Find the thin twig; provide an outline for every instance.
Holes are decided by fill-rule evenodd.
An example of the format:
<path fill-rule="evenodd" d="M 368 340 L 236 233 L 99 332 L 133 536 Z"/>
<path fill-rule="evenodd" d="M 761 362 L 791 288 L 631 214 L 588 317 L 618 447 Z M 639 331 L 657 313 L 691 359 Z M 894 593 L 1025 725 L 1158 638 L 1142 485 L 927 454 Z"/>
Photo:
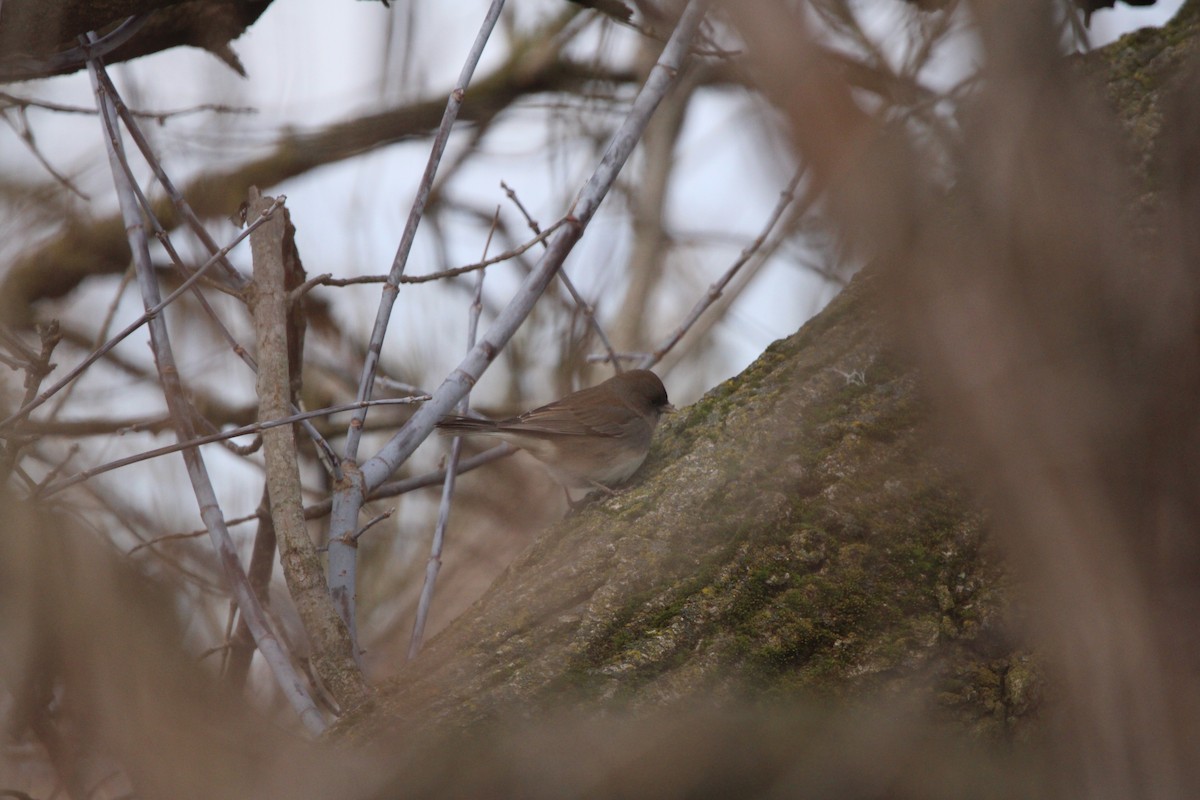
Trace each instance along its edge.
<path fill-rule="evenodd" d="M 518 257 L 539 243 L 545 244 L 545 240 L 567 221 L 561 218 L 544 232 L 540 232 L 533 238 L 496 256 L 471 264 L 427 274 L 414 276 L 400 275 L 399 282 L 405 284 L 419 284 L 457 276 L 478 271 L 492 265 Z M 390 280 L 390 275 L 377 275 L 357 276 L 349 278 L 334 278 L 329 274 L 314 277 L 297 289 L 307 291 L 316 285 L 334 286 L 338 287 L 359 284 L 384 283 Z"/>
<path fill-rule="evenodd" d="M 41 345 L 39 352 L 30 359 L 24 366 L 25 374 L 25 393 L 22 403 L 27 403 L 32 400 L 45 377 L 53 371 L 56 365 L 50 361 L 54 351 L 63 338 L 59 323 L 55 320 L 47 324 L 38 326 L 38 332 Z"/>
<path fill-rule="evenodd" d="M 461 71 L 456 85 L 450 95 L 389 274 L 390 279 L 383 288 L 358 387 L 357 399 L 361 401 L 371 399 L 383 343 L 399 286 L 423 211 L 431 191 L 438 166 L 473 73 L 503 8 L 504 0 L 493 0 Z M 355 468 L 358 457 L 358 450 L 366 414 L 365 410 L 353 417 L 348 432 L 344 451 L 348 465 L 342 487 L 334 495 L 331 516 L 328 572 L 331 592 L 357 646 L 355 595 L 357 556 L 355 547 L 341 543 L 341 537 L 357 527 L 356 521 L 368 489 L 359 470 Z"/>
<path fill-rule="evenodd" d="M 801 165 L 780 195 L 780 198 L 760 233 L 751 243 L 744 248 L 738 258 L 717 281 L 713 283 L 703 297 L 697 302 L 684 320 L 672 333 L 668 335 L 662 344 L 638 363 L 638 368 L 647 369 L 660 361 L 664 355 L 674 347 L 707 309 L 719 298 L 727 285 L 762 246 L 786 209 L 795 200 L 795 192 L 806 168 Z M 806 199 L 806 206 L 816 198 L 811 192 Z"/>
<path fill-rule="evenodd" d="M 527 242 L 498 255 L 492 258 L 487 258 L 473 264 L 423 275 L 413 276 L 404 275 L 400 277 L 400 283 L 422 283 L 460 275 L 481 270 L 491 265 L 512 259 L 524 253 L 540 242 L 544 247 L 548 237 L 566 222 L 565 218 L 555 222 L 544 232 L 536 232 L 536 236 Z M 493 235 L 489 232 L 489 241 Z"/>
<path fill-rule="evenodd" d="M 59 463 L 54 466 L 42 479 L 38 484 L 39 488 L 48 484 L 52 481 L 66 468 L 69 461 L 78 453 L 80 447 L 77 443 L 70 446 L 66 455 L 60 459 Z"/>
<path fill-rule="evenodd" d="M 34 157 L 41 165 L 54 179 L 68 190 L 86 202 L 92 199 L 83 192 L 69 179 L 56 170 L 39 148 L 23 107 L 18 107 L 16 111 L 17 115 L 17 122 L 12 121 L 7 114 L 3 115 L 4 120 L 24 143 Z"/>
<path fill-rule="evenodd" d="M 332 279 L 332 273 L 323 273 L 308 279 L 301 284 L 290 291 L 289 296 L 289 302 L 294 304 L 300 301 L 306 294 L 319 285 L 325 285 L 328 281 Z"/>
<path fill-rule="evenodd" d="M 161 125 L 172 118 L 207 112 L 235 114 L 256 114 L 258 109 L 251 107 L 240 107 L 221 104 L 207 103 L 170 111 L 145 111 L 130 109 L 130 113 L 135 117 L 153 120 Z M 33 108 L 61 113 L 95 116 L 98 112 L 95 107 L 78 106 L 63 104 L 15 95 L 0 90 L 0 102 L 8 105 L 0 105 L 0 111 L 10 107 L 22 109 Z"/>
<path fill-rule="evenodd" d="M 257 422 L 217 433 L 190 439 L 110 462 L 82 471 L 44 489 L 39 495 L 43 497 L 54 494 L 97 475 L 139 462 L 252 433 L 257 434 L 264 430 L 283 425 L 288 425 L 321 416 L 358 410 L 363 404 L 354 402 L 311 411 L 300 412 L 279 419 L 262 422 Z M 429 400 L 429 396 L 402 397 L 365 401 L 371 405 L 386 405 L 409 404 Z"/>
<path fill-rule="evenodd" d="M 427 395 L 430 394 L 419 387 L 381 375 L 376 377 L 376 386 L 382 388 L 413 394 Z"/>
<path fill-rule="evenodd" d="M 357 542 L 360 537 L 373 527 L 394 515 L 396 509 L 393 507 L 373 518 L 354 532 L 351 536 L 351 541 Z"/>
<path fill-rule="evenodd" d="M 123 271 L 112 299 L 107 308 L 103 319 L 89 345 L 92 350 L 102 345 L 112 327 L 121 299 L 133 278 L 133 271 L 132 266 Z M 57 400 L 48 413 L 49 420 L 55 420 L 67 405 L 79 383 L 72 383 L 59 395 Z"/>
<path fill-rule="evenodd" d="M 140 543 L 129 550 L 126 555 L 132 555 L 142 549 L 152 547 L 163 542 L 175 540 L 181 540 L 201 537 L 207 535 L 208 531 L 204 529 L 197 530 L 184 533 L 175 533 L 158 536 Z M 257 515 L 250 515 L 249 517 L 239 520 L 227 520 L 227 525 L 231 526 L 240 522 L 249 521 L 257 518 Z"/>
<path fill-rule="evenodd" d="M 441 567 L 445 536 L 457 474 L 457 468 L 462 448 L 462 437 L 456 435 L 452 441 L 429 558 L 427 562 L 424 583 L 420 594 L 411 638 L 407 656 L 410 660 L 416 657 L 423 643 L 425 628 L 436 582 Z M 485 271 L 481 270 L 476 275 L 473 301 L 469 309 L 467 345 L 468 352 L 474 347 L 477 336 L 478 324 L 482 310 L 482 293 Z M 482 255 L 484 259 L 499 222 L 499 207 L 497 206 Z M 465 414 L 469 406 L 469 393 L 464 395 L 458 406 L 458 414 Z"/>
<path fill-rule="evenodd" d="M 578 307 L 582 312 L 597 335 L 609 356 L 615 370 L 620 373 L 622 368 L 611 343 L 595 315 L 594 307 L 583 299 L 564 269 L 560 269 L 558 275 Z M 513 189 L 502 180 L 500 184 L 506 194 L 522 214 L 531 230 L 536 234 L 540 234 L 540 227 L 521 202 Z"/>
<path fill-rule="evenodd" d="M 202 651 L 196 658 L 197 662 L 203 661 L 210 656 L 228 651 L 232 645 L 227 640 L 225 643 L 208 648 Z"/>
<path fill-rule="evenodd" d="M 175 290 L 148 309 L 136 320 L 99 348 L 95 350 L 47 391 L 39 395 L 37 399 L 24 405 L 11 415 L 0 421 L 1 430 L 26 416 L 55 394 L 118 344 L 146 323 L 156 318 L 163 309 L 191 288 L 204 274 L 209 268 L 215 264 L 260 225 L 268 219 L 269 215 L 257 219 L 236 235 L 230 243 L 221 249 L 196 270 Z M 286 200 L 286 196 L 281 195 L 272 210 Z"/>
<path fill-rule="evenodd" d="M 262 449 L 263 441 L 261 436 L 255 436 L 248 445 L 239 445 L 228 440 L 221 440 L 219 443 L 232 453 L 241 457 L 252 455 Z"/>
<path fill-rule="evenodd" d="M 420 220 L 431 192 L 440 161 L 475 69 L 503 8 L 505 0 L 492 0 L 491 4 L 448 100 L 441 123 L 433 141 L 430 154 L 389 273 L 389 279 L 383 289 L 358 388 L 358 401 L 370 399 L 383 343 L 394 304 L 398 294 L 398 286 L 403 275 Z M 361 433 L 366 414 L 365 409 L 354 417 L 348 430 L 344 453 L 347 460 L 356 460 Z"/>
<path fill-rule="evenodd" d="M 370 493 L 366 499 L 369 501 L 398 496 L 422 488 L 433 486 L 442 483 L 449 467 L 409 478 L 383 483 Z M 508 444 L 504 443 L 459 462 L 455 471 L 458 476 L 497 460 L 510 456 L 516 452 L 516 448 Z M 309 509 L 317 510 L 316 504 Z"/>

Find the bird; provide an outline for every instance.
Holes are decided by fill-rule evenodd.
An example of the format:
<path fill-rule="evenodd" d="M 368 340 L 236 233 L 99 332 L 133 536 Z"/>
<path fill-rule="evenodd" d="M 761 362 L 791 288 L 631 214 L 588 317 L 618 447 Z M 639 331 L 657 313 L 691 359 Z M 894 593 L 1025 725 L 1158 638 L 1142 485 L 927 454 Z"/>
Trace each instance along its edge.
<path fill-rule="evenodd" d="M 644 461 L 648 453 L 653 433 L 662 415 L 674 411 L 660 377 L 648 370 L 637 369 L 621 373 L 593 387 L 581 390 L 517 416 L 496 421 L 452 415 L 444 417 L 435 424 L 441 435 L 490 437 L 504 441 L 531 454 L 570 495 L 570 489 L 598 488 L 611 493 L 611 488 L 629 479 Z"/>

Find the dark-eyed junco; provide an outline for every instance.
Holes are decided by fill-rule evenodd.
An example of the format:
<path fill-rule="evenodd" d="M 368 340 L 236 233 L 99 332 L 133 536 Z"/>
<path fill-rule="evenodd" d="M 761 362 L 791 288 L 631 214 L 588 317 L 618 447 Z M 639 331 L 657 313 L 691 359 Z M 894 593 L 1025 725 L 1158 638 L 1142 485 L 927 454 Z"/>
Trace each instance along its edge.
<path fill-rule="evenodd" d="M 492 421 L 456 416 L 443 417 L 437 424 L 440 433 L 447 435 L 479 435 L 497 438 L 525 450 L 544 464 L 554 479 L 567 488 L 609 487 L 625 481 L 638 469 L 647 456 L 653 432 L 662 414 L 673 410 L 663 383 L 652 371 L 637 369 L 620 374 L 593 387 L 573 393 L 557 401 L 509 419 Z"/>

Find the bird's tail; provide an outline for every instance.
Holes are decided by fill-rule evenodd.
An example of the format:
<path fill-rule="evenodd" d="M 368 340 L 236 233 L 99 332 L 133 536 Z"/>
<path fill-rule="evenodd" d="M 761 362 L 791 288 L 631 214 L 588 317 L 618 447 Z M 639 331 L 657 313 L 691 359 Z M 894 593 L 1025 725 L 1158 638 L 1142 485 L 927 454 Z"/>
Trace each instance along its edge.
<path fill-rule="evenodd" d="M 494 432 L 497 428 L 497 423 L 489 420 L 450 415 L 442 418 L 435 425 L 441 435 L 453 435 Z"/>

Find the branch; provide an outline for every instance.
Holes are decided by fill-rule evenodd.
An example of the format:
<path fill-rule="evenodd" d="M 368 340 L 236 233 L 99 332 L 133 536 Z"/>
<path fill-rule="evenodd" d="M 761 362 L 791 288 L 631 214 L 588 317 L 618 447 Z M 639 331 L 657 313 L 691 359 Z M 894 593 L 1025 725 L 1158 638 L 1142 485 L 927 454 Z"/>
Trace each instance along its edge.
<path fill-rule="evenodd" d="M 321 563 L 305 525 L 298 453 L 292 427 L 273 426 L 263 433 L 270 512 L 277 538 L 284 578 L 312 647 L 312 665 L 344 711 L 353 708 L 365 700 L 370 690 L 357 664 L 348 631 L 331 602 L 327 592 Z M 257 386 L 260 418 L 275 419 L 289 413 L 293 391 L 289 353 L 295 350 L 288 341 L 288 334 L 294 327 L 289 321 L 289 313 L 297 313 L 288 300 L 286 259 L 295 249 L 287 240 L 286 210 L 252 237 L 254 284 L 248 295 L 255 328 L 259 363 Z M 257 190 L 251 189 L 250 211 L 259 212 L 273 206 L 273 198 L 258 196 Z"/>
<path fill-rule="evenodd" d="M 204 103 L 184 108 L 166 111 L 129 110 L 135 118 L 149 119 L 161 125 L 170 119 L 205 112 L 211 112 L 227 114 L 251 114 L 256 112 L 256 108 L 241 106 L 233 106 L 217 103 Z M 0 111 L 10 107 L 21 109 L 33 108 L 60 113 L 94 116 L 99 112 L 93 107 L 69 105 L 15 95 L 8 92 L 0 91 Z"/>
<path fill-rule="evenodd" d="M 494 0 L 491 4 L 447 102 L 399 244 L 389 274 L 389 278 L 382 292 L 359 383 L 357 400 L 370 400 L 383 342 L 398 293 L 398 284 L 406 267 L 408 257 L 444 151 L 475 69 L 503 8 L 504 0 Z M 344 452 L 347 459 L 356 461 L 362 427 L 366 414 L 366 408 L 352 419 L 348 433 Z"/>
<path fill-rule="evenodd" d="M 560 270 L 559 276 L 575 303 L 597 335 L 609 356 L 615 370 L 621 372 L 622 368 L 610 341 L 595 315 L 595 310 L 593 306 L 584 300 L 565 271 Z M 531 230 L 540 236 L 542 232 L 538 223 L 530 214 L 517 196 L 514 190 L 501 180 L 501 186 L 509 198 L 522 214 Z"/>
<path fill-rule="evenodd" d="M 415 658 L 423 643 L 426 623 L 436 581 L 442 562 L 441 558 L 452 498 L 457 475 L 457 468 L 462 449 L 462 437 L 456 436 L 452 441 L 429 559 L 427 563 L 424 583 L 419 598 L 416 616 L 408 653 L 408 659 Z M 477 337 L 478 324 L 482 310 L 482 292 L 485 272 L 481 269 L 476 275 L 473 301 L 469 310 L 467 345 L 468 352 L 474 345 Z M 499 221 L 499 207 L 497 207 L 483 254 L 484 259 Z M 469 407 L 469 394 L 461 400 L 457 409 L 459 414 L 465 414 Z"/>
<path fill-rule="evenodd" d="M 381 147 L 426 135 L 437 126 L 446 102 L 442 96 L 363 116 L 307 133 L 294 133 L 281 137 L 273 151 L 260 158 L 226 171 L 201 175 L 180 190 L 198 217 L 221 217 L 231 215 L 242 202 L 246 186 L 255 185 L 266 189 L 314 169 L 374 151 Z M 90 276 L 121 273 L 129 265 L 130 253 L 119 214 L 91 222 L 71 220 L 58 236 L 17 260 L 6 272 L 0 286 L 0 317 L 15 327 L 31 324 L 32 306 L 38 299 L 65 295 Z M 459 118 L 481 124 L 490 120 L 526 95 L 567 91 L 593 81 L 627 81 L 631 76 L 569 61 L 533 48 L 516 48 L 508 61 L 472 86 L 470 104 L 463 108 Z M 171 230 L 183 221 L 168 197 L 153 203 L 152 210 L 165 229 Z"/>
<path fill-rule="evenodd" d="M 354 551 L 349 547 L 334 547 L 337 538 L 354 530 L 359 511 L 368 492 L 383 483 L 431 432 L 435 422 L 460 400 L 516 332 L 580 238 L 637 143 L 656 107 L 675 81 L 706 7 L 704 0 L 691 0 L 662 54 L 594 172 L 581 191 L 563 228 L 554 236 L 541 259 L 520 286 L 511 302 L 500 312 L 481 342 L 476 345 L 437 389 L 429 403 L 420 407 L 376 457 L 365 462 L 359 471 L 346 470 L 347 484 L 335 493 L 331 522 L 330 573 L 332 588 L 344 599 L 343 618 L 352 619 L 355 581 Z"/>
<path fill-rule="evenodd" d="M 327 724 L 310 697 L 288 654 L 270 627 L 268 619 L 240 565 L 235 547 L 225 525 L 217 497 L 198 447 L 182 452 L 201 514 L 220 559 L 226 580 L 265 660 L 270 667 L 282 692 L 310 732 L 320 734 Z M 102 111 L 110 164 L 140 288 L 147 309 L 159 306 L 161 296 L 149 253 L 147 237 L 132 188 L 127 178 L 117 115 L 99 80 L 102 64 L 96 58 L 88 61 L 89 74 Z M 171 347 L 165 320 L 157 314 L 149 320 L 150 340 L 164 393 L 179 439 L 190 438 L 187 403 Z M 96 40 L 90 34 L 85 42 Z"/>
<path fill-rule="evenodd" d="M 536 237 L 520 245 L 491 258 L 486 258 L 473 264 L 418 276 L 409 276 L 405 275 L 400 277 L 400 283 L 422 283 L 479 271 L 494 264 L 513 259 L 525 253 L 536 244 L 541 243 L 544 247 L 546 241 L 553 232 L 567 222 L 565 218 L 557 221 L 544 231 L 535 231 Z"/>
<path fill-rule="evenodd" d="M 99 348 L 94 351 L 53 386 L 34 400 L 24 405 L 8 417 L 0 421 L 0 430 L 25 417 L 73 380 L 85 370 L 144 324 L 156 318 L 164 308 L 192 287 L 207 271 L 260 225 L 266 222 L 269 217 L 258 218 L 237 235 L 229 244 L 220 250 L 187 278 L 178 288 L 150 307 L 136 320 Z M 276 202 L 281 205 L 286 198 L 282 195 Z M 137 225 L 141 227 L 140 217 Z"/>
<path fill-rule="evenodd" d="M 0 115 L 18 137 L 23 141 L 30 152 L 48 174 L 59 184 L 85 202 L 89 202 L 91 198 L 83 192 L 68 178 L 57 170 L 42 152 L 37 143 L 32 128 L 29 123 L 24 107 L 18 107 L 16 113 L 17 121 L 11 120 L 7 114 Z"/>
<path fill-rule="evenodd" d="M 780 193 L 780 198 L 760 233 L 753 241 L 743 249 L 739 257 L 719 279 L 711 285 L 706 293 L 693 307 L 690 313 L 676 329 L 666 337 L 665 341 L 651 353 L 644 356 L 637 364 L 638 368 L 647 369 L 660 361 L 664 355 L 674 347 L 707 309 L 719 298 L 727 285 L 745 265 L 761 248 L 785 211 L 795 198 L 795 192 L 804 172 L 803 165 L 796 172 L 785 189 Z M 815 190 L 807 194 L 803 209 L 798 213 L 804 213 L 818 195 Z"/>
<path fill-rule="evenodd" d="M 446 144 L 478 61 L 499 17 L 504 0 L 493 0 L 460 73 L 459 79 L 446 104 L 434 143 L 386 283 L 382 292 L 359 383 L 357 396 L 360 401 L 369 400 L 373 391 L 382 345 L 407 259 Z M 356 640 L 354 597 L 356 549 L 348 537 L 357 526 L 356 521 L 362 503 L 361 474 L 355 467 L 366 409 L 355 416 L 348 431 L 344 453 L 347 461 L 345 490 L 339 490 L 334 497 L 330 540 L 329 561 L 330 590 L 351 632 L 351 637 Z"/>
<path fill-rule="evenodd" d="M 97 475 L 139 462 L 252 433 L 256 434 L 273 427 L 293 424 L 317 417 L 356 410 L 360 407 L 360 403 L 349 403 L 305 412 L 294 413 L 286 417 L 265 422 L 258 422 L 204 436 L 196 437 L 120 459 L 83 471 L 45 488 L 39 495 L 44 497 L 61 491 Z M 406 404 L 428 400 L 428 396 L 401 397 L 368 401 L 371 405 Z"/>
<path fill-rule="evenodd" d="M 494 256 L 471 264 L 416 276 L 401 275 L 399 279 L 399 283 L 425 283 L 479 271 L 497 263 L 517 258 L 539 243 L 545 244 L 545 240 L 567 220 L 561 218 L 545 231 L 535 231 L 535 237 L 524 243 Z M 315 285 L 340 286 L 374 283 L 383 283 L 391 280 L 389 275 L 378 275 L 358 276 L 350 278 L 333 278 L 330 274 L 316 276 L 299 289 L 306 291 Z"/>

